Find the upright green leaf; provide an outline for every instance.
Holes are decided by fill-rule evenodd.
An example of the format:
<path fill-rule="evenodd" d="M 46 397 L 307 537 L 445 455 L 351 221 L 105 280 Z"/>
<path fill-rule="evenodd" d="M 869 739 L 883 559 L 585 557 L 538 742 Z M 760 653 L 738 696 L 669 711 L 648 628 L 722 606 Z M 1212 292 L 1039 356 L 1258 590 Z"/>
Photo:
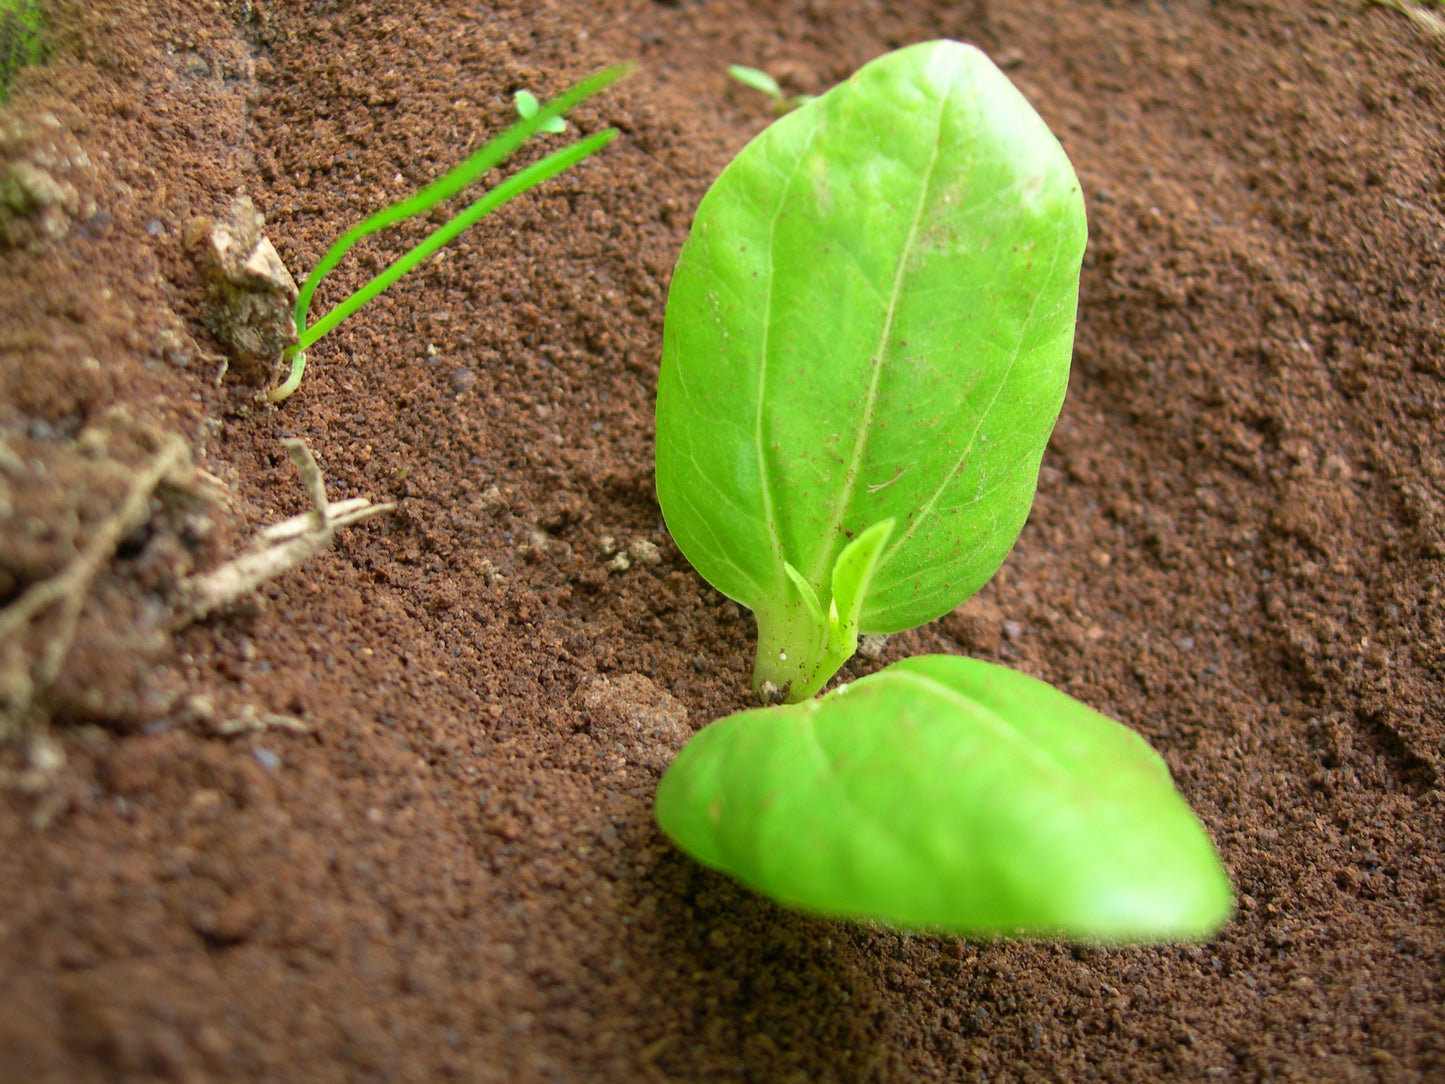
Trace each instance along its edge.
<path fill-rule="evenodd" d="M 805 704 L 749 710 L 708 725 L 686 746 L 658 786 L 655 815 L 664 831 L 695 858 L 786 904 L 825 915 L 970 935 L 1035 936 L 1102 941 L 1197 940 L 1211 935 L 1232 913 L 1232 891 L 1208 837 L 1174 787 L 1163 761 L 1133 732 L 1040 681 L 996 665 L 962 657 L 911 658 Z"/>
<path fill-rule="evenodd" d="M 864 67 L 849 81 L 771 125 L 726 168 L 700 205 L 669 291 L 657 407 L 657 487 L 667 523 L 682 552 L 711 584 L 756 612 L 763 641 L 805 624 L 807 604 L 785 569 L 790 564 L 812 588 L 823 614 L 829 613 L 832 568 L 849 541 L 888 518 L 896 525 L 873 570 L 855 632 L 890 632 L 917 626 L 948 611 L 986 582 L 1011 547 L 1031 505 L 1041 455 L 1065 393 L 1086 224 L 1078 182 L 1061 147 L 1028 103 L 979 50 L 942 40 L 899 50 Z M 820 659 L 787 651 L 760 654 L 755 680 L 810 686 Z"/>

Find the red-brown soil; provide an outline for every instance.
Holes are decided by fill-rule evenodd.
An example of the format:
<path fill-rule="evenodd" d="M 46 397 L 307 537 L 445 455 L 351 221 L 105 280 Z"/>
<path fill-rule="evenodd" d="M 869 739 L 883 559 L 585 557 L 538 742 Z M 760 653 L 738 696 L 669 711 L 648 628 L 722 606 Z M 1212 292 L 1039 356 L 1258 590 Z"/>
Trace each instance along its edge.
<path fill-rule="evenodd" d="M 27 773 L 27 740 L 11 737 L 0 799 L 0 1079 L 7 1081 L 1445 1081 L 1445 436 L 1445 45 L 1397 9 L 1342 0 L 870 2 L 200 2 L 183 5 L 57 0 L 50 64 L 23 73 L 0 117 L 0 179 L 45 174 L 40 198 L 0 210 L 0 603 L 64 568 L 115 512 L 168 433 L 228 492 L 207 502 L 198 476 L 172 477 L 100 566 L 57 680 L 33 703 L 66 759 Z M 708 181 L 769 118 L 763 100 L 724 78 L 728 61 L 767 67 L 794 92 L 823 90 L 888 48 L 943 35 L 977 42 L 995 56 L 1053 126 L 1076 163 L 1092 217 L 1073 378 L 1029 525 L 1004 569 L 972 604 L 845 669 L 855 676 L 905 654 L 964 651 L 1026 669 L 1135 727 L 1161 752 L 1218 844 L 1239 890 L 1238 917 L 1209 945 L 1096 950 L 909 936 L 788 914 L 674 852 L 651 822 L 650 796 L 679 735 L 749 703 L 751 619 L 700 581 L 667 538 L 652 489 L 652 406 L 669 269 Z M 300 279 L 342 229 L 441 173 L 510 121 L 515 88 L 545 94 L 625 57 L 641 71 L 574 115 L 580 130 L 622 129 L 612 147 L 492 216 L 316 348 L 301 392 L 277 410 L 217 375 L 220 349 L 205 325 L 195 225 L 249 194 L 286 264 Z M 361 495 L 398 504 L 230 612 L 173 631 L 168 617 L 181 576 L 220 564 L 261 527 L 308 507 L 280 437 L 304 437 L 336 498 Z M 318 299 L 323 309 L 444 217 L 441 213 L 364 243 Z M 0 651 L 12 677 L 58 626 L 49 612 Z M 661 560 L 609 571 L 603 538 L 654 543 Z"/>

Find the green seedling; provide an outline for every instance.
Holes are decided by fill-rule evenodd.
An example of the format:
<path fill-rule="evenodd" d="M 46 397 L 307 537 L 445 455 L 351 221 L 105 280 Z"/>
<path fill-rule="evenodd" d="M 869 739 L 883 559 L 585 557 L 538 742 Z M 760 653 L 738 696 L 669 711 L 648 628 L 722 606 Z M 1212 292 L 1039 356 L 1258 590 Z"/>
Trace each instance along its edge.
<path fill-rule="evenodd" d="M 800 107 L 815 99 L 813 95 L 787 96 L 773 76 L 759 69 L 737 64 L 728 66 L 728 75 L 737 82 L 763 93 L 772 99 L 775 113 L 781 115 Z"/>
<path fill-rule="evenodd" d="M 45 25 L 38 0 L 0 0 L 0 105 L 7 101 L 11 81 L 22 68 L 43 61 L 45 53 L 44 38 Z"/>
<path fill-rule="evenodd" d="M 891 53 L 768 128 L 727 167 L 700 204 L 669 289 L 657 402 L 656 483 L 665 518 L 678 547 L 711 585 L 754 611 L 760 637 L 753 684 L 791 703 L 737 714 L 703 729 L 664 776 L 657 798 L 658 823 L 688 853 L 785 903 L 822 914 L 967 934 L 1051 936 L 1103 941 L 1193 939 L 1210 935 L 1230 914 L 1231 889 L 1207 836 L 1175 789 L 1163 763 L 1132 731 L 1033 679 L 987 663 L 949 657 L 913 659 L 809 701 L 856 649 L 859 634 L 908 630 L 950 611 L 988 580 L 1012 547 L 1032 505 L 1040 462 L 1067 385 L 1086 225 L 1078 179 L 1057 139 L 1004 75 L 976 48 L 935 41 Z"/>
<path fill-rule="evenodd" d="M 953 609 L 989 579 L 1011 548 L 1030 509 L 1041 457 L 1066 391 L 1086 223 L 1078 182 L 1058 141 L 1011 83 L 977 50 L 932 44 L 889 54 L 822 98 L 776 121 L 738 155 L 706 194 L 678 261 L 668 298 L 657 402 L 657 489 L 668 525 L 682 551 L 708 582 L 754 611 L 760 631 L 754 686 L 770 683 L 797 701 L 813 695 L 852 653 L 859 633 L 891 633 L 921 625 Z"/>
<path fill-rule="evenodd" d="M 272 402 L 282 402 L 296 390 L 304 372 L 307 349 L 416 266 L 494 209 L 567 169 L 611 142 L 618 132 L 609 128 L 542 158 L 497 185 L 312 324 L 307 325 L 311 300 L 322 280 L 337 265 L 351 246 L 366 236 L 411 217 L 427 213 L 431 208 L 463 191 L 512 154 L 527 139 L 561 117 L 563 113 L 632 71 L 632 65 L 611 66 L 581 81 L 550 102 L 523 115 L 517 123 L 477 151 L 456 168 L 417 193 L 369 217 L 336 240 L 299 290 L 295 311 L 298 342 L 286 352 L 292 366 L 288 380 L 267 394 Z"/>
<path fill-rule="evenodd" d="M 518 115 L 525 120 L 535 116 L 540 111 L 540 104 L 537 98 L 529 91 L 524 89 L 514 92 L 514 102 Z M 566 122 L 559 116 L 555 116 L 542 124 L 540 130 L 553 134 L 561 134 L 566 132 Z"/>

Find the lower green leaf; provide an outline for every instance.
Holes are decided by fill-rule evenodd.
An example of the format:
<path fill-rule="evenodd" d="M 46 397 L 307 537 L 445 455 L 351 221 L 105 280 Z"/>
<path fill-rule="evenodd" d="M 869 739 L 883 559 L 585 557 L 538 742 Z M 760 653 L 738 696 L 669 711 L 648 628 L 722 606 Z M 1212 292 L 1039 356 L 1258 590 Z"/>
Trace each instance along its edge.
<path fill-rule="evenodd" d="M 1177 791 L 1161 758 L 1135 733 L 1038 680 L 977 659 L 933 656 L 905 660 L 808 703 L 746 711 L 713 723 L 692 739 L 660 782 L 656 816 L 663 830 L 694 858 L 789 906 L 823 915 L 967 935 L 1044 937 L 1104 942 L 1198 940 L 1212 935 L 1232 914 L 1232 889 L 1208 836 Z"/>

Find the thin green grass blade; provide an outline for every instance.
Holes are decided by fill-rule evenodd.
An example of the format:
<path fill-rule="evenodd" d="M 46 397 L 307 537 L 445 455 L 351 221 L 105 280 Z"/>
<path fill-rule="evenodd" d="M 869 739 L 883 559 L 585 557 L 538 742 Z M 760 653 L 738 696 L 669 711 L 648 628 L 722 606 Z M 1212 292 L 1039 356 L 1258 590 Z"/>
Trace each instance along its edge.
<path fill-rule="evenodd" d="M 635 66 L 624 64 L 609 67 L 579 82 L 529 116 L 525 117 L 478 150 L 460 165 L 422 190 L 372 215 L 340 237 L 325 254 L 300 289 L 295 309 L 298 334 L 304 338 L 311 300 L 320 283 L 357 241 L 388 226 L 422 213 L 468 188 L 487 172 L 508 157 L 528 138 L 541 129 L 550 120 L 629 73 Z"/>
<path fill-rule="evenodd" d="M 287 351 L 293 366 L 287 380 L 266 396 L 276 404 L 289 397 L 298 387 L 305 369 L 306 349 L 438 249 L 501 204 L 570 167 L 616 138 L 617 129 L 608 129 L 540 160 L 506 181 L 458 215 L 311 326 L 306 326 L 311 300 L 324 277 L 339 263 L 351 246 L 365 236 L 421 213 L 464 190 L 507 157 L 536 132 L 544 129 L 568 109 L 633 71 L 635 63 L 614 65 L 582 80 L 521 120 L 474 153 L 466 161 L 419 192 L 365 219 L 333 244 L 300 289 L 294 310 L 299 342 Z"/>
<path fill-rule="evenodd" d="M 617 129 L 607 129 L 540 160 L 500 184 L 434 232 L 309 327 L 301 336 L 297 349 L 303 351 L 438 250 L 502 204 L 571 167 L 612 141 L 618 133 Z"/>

